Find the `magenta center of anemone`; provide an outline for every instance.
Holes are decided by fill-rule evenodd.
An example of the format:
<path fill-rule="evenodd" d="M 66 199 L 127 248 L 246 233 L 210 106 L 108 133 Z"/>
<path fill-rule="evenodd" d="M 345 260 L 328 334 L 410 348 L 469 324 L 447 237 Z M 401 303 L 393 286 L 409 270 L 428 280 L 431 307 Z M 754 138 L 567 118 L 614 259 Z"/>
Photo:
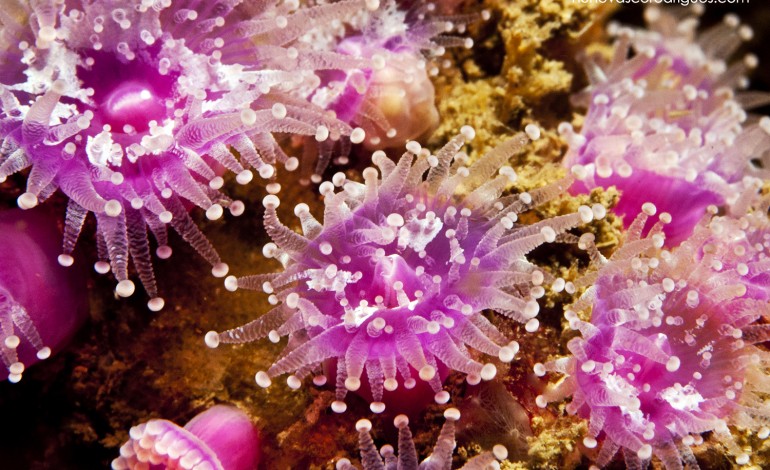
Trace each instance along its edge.
<path fill-rule="evenodd" d="M 113 133 L 133 134 L 146 132 L 150 128 L 149 121 L 155 121 L 160 126 L 169 114 L 165 102 L 174 97 L 174 85 L 177 78 L 171 74 L 161 75 L 152 60 L 156 51 L 151 48 L 146 50 L 148 62 L 138 58 L 129 62 L 123 62 L 113 54 L 93 52 L 83 60 L 91 65 L 78 69 L 78 75 L 84 88 L 93 89 L 95 124 L 100 127 L 108 124 Z"/>
<path fill-rule="evenodd" d="M 127 81 L 117 85 L 114 89 L 107 94 L 102 106 L 104 113 L 104 123 L 110 125 L 112 129 L 119 132 L 125 130 L 128 125 L 135 131 L 140 132 L 147 130 L 149 121 L 154 120 L 159 123 L 166 113 L 165 107 L 150 85 L 139 81 Z"/>
<path fill-rule="evenodd" d="M 413 286 L 419 285 L 419 280 L 416 274 L 404 258 L 397 254 L 383 257 L 376 263 L 371 288 L 368 296 L 370 301 L 376 299 L 379 295 L 382 299 L 382 305 L 389 309 L 399 307 L 399 303 L 398 294 L 399 290 L 407 289 L 407 294 L 413 294 Z M 398 290 L 396 287 L 402 287 Z"/>

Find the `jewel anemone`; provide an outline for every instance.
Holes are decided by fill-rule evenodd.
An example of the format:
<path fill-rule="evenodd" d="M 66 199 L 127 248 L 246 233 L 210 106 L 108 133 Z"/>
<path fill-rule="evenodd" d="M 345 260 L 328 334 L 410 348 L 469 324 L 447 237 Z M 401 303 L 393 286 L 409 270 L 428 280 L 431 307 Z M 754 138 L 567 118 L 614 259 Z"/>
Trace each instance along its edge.
<path fill-rule="evenodd" d="M 770 355 L 756 345 L 770 339 L 770 325 L 758 322 L 770 309 L 766 299 L 755 299 L 748 287 L 755 279 L 757 265 L 724 260 L 723 256 L 752 258 L 736 237 L 745 237 L 740 220 L 709 216 L 697 225 L 692 236 L 672 251 L 663 250 L 663 225 L 671 219 L 664 212 L 645 238 L 641 234 L 648 217 L 656 212 L 654 206 L 648 203 L 630 226 L 627 238 L 608 261 L 602 258 L 588 237 L 579 242 L 599 261 L 598 269 L 581 282 L 593 284 L 565 314 L 570 326 L 582 334 L 567 343 L 571 356 L 535 365 L 535 373 L 541 376 L 549 372 L 563 374 L 565 379 L 548 387 L 536 400 L 539 407 L 571 395 L 566 411 L 588 419 L 588 428 L 582 444 L 589 449 L 602 445 L 594 460 L 600 467 L 608 464 L 619 450 L 630 468 L 643 468 L 655 455 L 667 469 L 700 468 L 690 446 L 703 443 L 704 433 L 713 433 L 741 465 L 750 463 L 750 457 L 732 436 L 729 426 L 741 426 L 767 438 L 768 404 L 766 395 L 770 382 L 766 368 Z M 590 321 L 581 320 L 590 312 Z"/>
<path fill-rule="evenodd" d="M 320 83 L 315 70 L 348 65 L 338 53 L 324 56 L 293 46 L 297 38 L 315 27 L 378 5 L 374 0 L 350 0 L 328 5 L 301 8 L 298 1 L 252 4 L 234 0 L 206 1 L 199 0 L 21 1 L 4 2 L 0 33 L 0 182 L 19 170 L 30 169 L 25 192 L 18 198 L 19 207 L 32 208 L 59 189 L 69 198 L 61 264 L 67 266 L 74 262 L 72 251 L 89 212 L 95 214 L 100 260 L 95 267 L 102 274 L 111 270 L 118 282 L 116 291 L 119 296 L 130 296 L 136 288 L 129 278 L 129 257 L 150 299 L 148 308 L 159 311 L 165 303 L 158 295 L 147 232 L 154 234 L 159 259 L 171 256 L 167 231 L 169 225 L 211 265 L 214 276 L 225 276 L 228 269 L 204 234 L 197 227 L 186 210 L 193 205 L 204 209 L 209 219 L 219 219 L 227 207 L 234 216 L 244 212 L 244 204 L 221 194 L 223 168 L 236 173 L 238 182 L 245 184 L 253 178 L 252 168 L 263 178 L 272 178 L 279 163 L 291 170 L 298 166 L 298 160 L 283 153 L 273 133 L 346 135 L 351 127 L 330 117 L 302 97 Z"/>
<path fill-rule="evenodd" d="M 343 33 L 334 48 L 337 52 L 354 57 L 364 57 L 371 60 L 369 67 L 349 70 L 328 74 L 325 86 L 316 90 L 313 101 L 333 110 L 338 118 L 359 128 L 351 137 L 354 143 L 362 142 L 370 150 L 403 146 L 406 142 L 430 134 L 438 125 L 438 112 L 435 106 L 435 92 L 429 76 L 437 74 L 439 69 L 431 62 L 443 55 L 447 47 L 472 47 L 474 40 L 451 34 L 465 32 L 465 25 L 475 19 L 475 15 L 440 16 L 435 13 L 436 6 L 429 2 L 412 2 L 408 7 L 401 2 L 391 0 L 383 3 L 376 11 L 368 12 L 354 23 L 358 31 Z M 489 17 L 486 11 L 482 16 Z"/>
<path fill-rule="evenodd" d="M 225 279 L 229 291 L 241 288 L 264 291 L 275 308 L 248 324 L 222 333 L 210 332 L 205 337 L 206 345 L 216 347 L 221 343 L 244 343 L 267 337 L 275 343 L 288 334 L 288 346 L 269 370 L 256 373 L 257 384 L 266 388 L 274 377 L 289 373 L 288 386 L 298 389 L 304 376 L 317 371 L 325 360 L 336 360 L 336 400 L 331 407 L 338 412 L 345 411 L 345 393 L 361 389 L 363 378 L 367 378 L 373 401 L 369 407 L 378 413 L 384 411 L 383 392 L 415 387 L 414 373 L 431 385 L 437 402 L 446 402 L 450 395 L 442 389 L 439 366 L 466 374 L 469 384 L 494 378 L 496 365 L 475 360 L 468 347 L 508 363 L 514 358 L 519 345 L 506 339 L 482 313 L 490 309 L 525 325 L 528 332 L 538 330 L 538 298 L 544 295 L 545 274 L 525 257 L 534 248 L 557 239 L 561 233 L 604 214 L 603 207 L 581 206 L 578 212 L 520 226 L 517 215 L 563 193 L 572 180 L 562 180 L 531 192 L 505 194 L 517 175 L 506 162 L 528 142 L 523 133 L 508 140 L 469 166 L 462 146 L 475 135 L 472 128 L 466 127 L 434 155 L 411 140 L 404 155 L 395 163 L 378 151 L 371 158 L 379 170 L 370 167 L 363 171 L 364 184 L 349 180 L 340 172 L 319 187 L 325 205 L 323 225 L 312 216 L 306 203 L 297 204 L 294 211 L 302 224 L 302 236 L 281 223 L 275 212 L 281 200 L 273 194 L 265 198 L 264 226 L 273 241 L 264 247 L 263 254 L 284 264 L 284 272 Z M 313 379 L 316 384 L 326 383 L 326 377 L 320 374 Z"/>
<path fill-rule="evenodd" d="M 623 216 L 627 228 L 634 219 L 643 203 L 651 202 L 672 216 L 672 222 L 665 227 L 666 243 L 672 247 L 686 239 L 709 205 L 725 206 L 734 203 L 747 186 L 745 182 L 767 174 L 751 160 L 765 158 L 770 146 L 770 119 L 750 117 L 745 110 L 767 104 L 770 96 L 765 93 L 741 91 L 747 86 L 746 74 L 757 65 L 757 57 L 748 54 L 742 61 L 730 62 L 730 58 L 741 44 L 752 37 L 753 32 L 733 15 L 728 15 L 723 22 L 699 33 L 697 18 L 651 6 L 645 14 L 650 30 L 611 25 L 609 32 L 617 37 L 610 57 L 584 57 L 584 63 L 590 86 L 573 98 L 576 104 L 588 110 L 579 134 L 566 122 L 558 128 L 570 146 L 563 162 L 579 180 L 571 190 L 585 193 L 596 187 L 617 187 L 622 194 L 614 212 Z"/>

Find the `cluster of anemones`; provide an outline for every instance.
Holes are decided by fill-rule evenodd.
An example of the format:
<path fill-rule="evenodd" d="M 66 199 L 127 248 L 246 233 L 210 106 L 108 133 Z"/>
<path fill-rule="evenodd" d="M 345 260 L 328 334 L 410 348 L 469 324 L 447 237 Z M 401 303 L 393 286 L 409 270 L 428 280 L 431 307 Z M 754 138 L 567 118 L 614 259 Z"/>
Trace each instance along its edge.
<path fill-rule="evenodd" d="M 118 282 L 116 293 L 129 297 L 135 289 L 128 272 L 129 256 L 150 298 L 149 306 L 153 311 L 162 308 L 153 272 L 147 229 L 156 237 L 158 258 L 172 255 L 166 239 L 169 224 L 212 265 L 214 276 L 224 276 L 229 269 L 186 211 L 191 204 L 205 209 L 208 219 L 219 219 L 227 206 L 234 216 L 243 213 L 244 205 L 221 194 L 223 167 L 237 174 L 237 182 L 245 184 L 253 178 L 252 167 L 262 178 L 272 178 L 278 163 L 295 169 L 299 161 L 284 154 L 272 134 L 285 132 L 336 138 L 352 130 L 303 98 L 319 81 L 316 70 L 347 67 L 366 61 L 332 53 L 319 57 L 316 52 L 295 46 L 297 38 L 326 21 L 344 19 L 367 9 L 377 9 L 378 1 L 352 0 L 307 8 L 291 1 L 259 8 L 240 2 L 156 2 L 120 0 L 111 2 L 37 2 L 19 4 L 18 23 L 5 19 L 0 34 L 2 41 L 0 87 L 2 110 L 0 180 L 30 166 L 26 191 L 18 199 L 19 207 L 32 208 L 60 188 L 69 199 L 61 265 L 73 264 L 72 252 L 88 212 L 96 214 L 100 261 L 96 266 L 98 272 L 112 271 Z"/>
<path fill-rule="evenodd" d="M 312 373 L 316 384 L 326 384 L 323 368 L 336 369 L 334 412 L 344 412 L 347 391 L 371 394 L 371 411 L 384 412 L 386 393 L 416 387 L 415 375 L 430 385 L 437 403 L 449 401 L 441 383 L 447 369 L 462 372 L 470 385 L 496 377 L 496 365 L 482 362 L 469 349 L 510 363 L 519 350 L 481 313 L 490 309 L 537 331 L 538 302 L 550 277 L 527 260 L 526 254 L 545 243 L 572 240 L 565 231 L 604 215 L 603 206 L 581 206 L 577 212 L 520 226 L 518 215 L 566 190 L 571 178 L 531 192 L 506 193 L 517 174 L 506 164 L 527 140 L 520 134 L 469 165 L 462 148 L 475 132 L 467 127 L 434 155 L 412 140 L 430 133 L 438 123 L 428 56 L 440 56 L 446 46 L 471 46 L 473 41 L 444 34 L 461 30 L 470 17 L 434 18 L 430 2 L 403 11 L 395 0 L 350 0 L 304 7 L 296 0 L 256 6 L 238 0 L 217 2 L 124 0 L 89 2 L 59 1 L 20 3 L 18 23 L 5 21 L 0 32 L 0 181 L 29 167 L 26 191 L 17 198 L 19 207 L 30 210 L 60 188 L 69 199 L 60 265 L 72 266 L 74 246 L 90 211 L 97 219 L 98 272 L 115 274 L 118 296 L 131 296 L 130 259 L 150 298 L 149 309 L 162 309 L 153 272 L 148 232 L 155 236 L 158 258 L 171 256 L 166 226 L 170 225 L 212 265 L 214 276 L 225 277 L 229 269 L 188 214 L 189 205 L 201 207 L 211 220 L 244 212 L 244 205 L 221 194 L 224 168 L 245 185 L 257 174 L 271 180 L 279 164 L 292 171 L 300 162 L 284 153 L 273 134 L 312 135 L 321 145 L 312 180 L 318 183 L 337 143 L 361 143 L 369 149 L 406 144 L 407 152 L 395 163 L 378 150 L 360 184 L 339 173 L 319 187 L 325 203 L 324 222 L 316 221 L 305 203 L 294 207 L 304 234 L 297 234 L 277 219 L 278 195 L 266 196 L 264 226 L 273 241 L 262 252 L 284 264 L 284 272 L 225 279 L 225 288 L 262 290 L 276 308 L 245 326 L 205 336 L 207 346 L 289 337 L 287 348 L 269 370 L 255 374 L 262 388 L 284 373 L 291 389 Z M 729 65 L 728 58 L 752 32 L 733 17 L 698 36 L 697 22 L 652 8 L 647 13 L 652 32 L 613 27 L 617 40 L 612 58 L 585 60 L 591 86 L 576 99 L 589 109 L 580 134 L 564 123 L 560 128 L 570 147 L 564 162 L 579 180 L 576 190 L 615 185 L 623 191 L 617 212 L 627 217 L 627 242 L 606 261 L 586 235 L 578 242 L 599 266 L 576 284 L 590 287 L 564 317 L 582 335 L 569 342 L 570 357 L 535 366 L 536 375 L 559 372 L 567 377 L 536 398 L 539 406 L 571 394 L 568 411 L 589 419 L 585 448 L 601 447 L 595 463 L 607 465 L 620 449 L 631 467 L 641 467 L 655 455 L 670 469 L 698 465 L 690 449 L 708 431 L 720 437 L 741 465 L 751 459 L 732 439 L 728 425 L 750 426 L 766 437 L 767 352 L 754 345 L 770 340 L 770 326 L 759 320 L 770 317 L 767 203 L 742 210 L 762 171 L 751 159 L 766 159 L 770 145 L 770 118 L 748 124 L 745 109 L 768 101 L 765 95 L 737 93 L 756 58 Z M 258 439 L 249 419 L 229 409 L 218 409 L 183 428 L 158 419 L 133 428 L 112 468 L 145 468 L 158 465 L 224 469 L 252 468 L 258 459 Z M 24 278 L 49 276 L 37 246 L 0 218 L 0 282 L 1 354 L 12 382 L 21 379 L 25 355 L 44 359 L 62 338 L 41 334 L 36 324 L 41 311 L 61 311 L 71 293 L 37 296 Z M 388 446 L 376 451 L 367 419 L 357 422 L 363 468 L 419 468 L 406 417 L 398 415 L 399 456 Z M 450 466 L 458 411 L 451 408 L 427 467 Z M 492 466 L 507 453 L 500 447 L 471 460 L 465 468 Z M 241 445 L 215 439 L 235 434 L 235 426 L 254 444 L 240 457 Z M 713 205 L 728 207 L 728 216 L 701 217 Z M 656 205 L 667 211 L 653 224 Z M 46 333 L 61 324 L 45 320 Z"/>
<path fill-rule="evenodd" d="M 580 179 L 573 189 L 579 191 L 615 186 L 621 191 L 621 198 L 614 211 L 623 216 L 628 227 L 645 201 L 672 215 L 672 222 L 665 229 L 667 244 L 673 246 L 687 238 L 709 204 L 723 206 L 733 203 L 747 186 L 747 178 L 761 176 L 763 170 L 754 166 L 750 160 L 762 158 L 770 148 L 770 118 L 748 123 L 746 109 L 766 103 L 770 97 L 761 93 L 741 93 L 736 90 L 745 84 L 745 72 L 756 66 L 757 58 L 749 54 L 743 61 L 730 65 L 728 60 L 741 43 L 751 37 L 751 29 L 741 24 L 735 16 L 727 16 L 724 22 L 697 35 L 697 19 L 652 7 L 645 11 L 651 30 L 639 30 L 613 25 L 610 30 L 617 38 L 611 58 L 593 57 L 584 60 L 590 86 L 575 97 L 576 103 L 588 109 L 580 133 L 576 133 L 570 124 L 564 122 L 559 129 L 570 146 L 563 163 Z"/>
<path fill-rule="evenodd" d="M 311 215 L 305 203 L 294 207 L 305 235 L 295 233 L 277 220 L 276 209 L 281 201 L 274 195 L 266 196 L 264 226 L 274 242 L 265 246 L 263 253 L 284 263 L 284 272 L 225 279 L 227 289 L 245 288 L 264 291 L 275 308 L 249 324 L 223 333 L 209 332 L 205 341 L 211 348 L 223 343 L 244 343 L 268 336 L 274 343 L 288 334 L 288 347 L 271 369 L 256 374 L 258 385 L 268 387 L 272 378 L 289 372 L 288 386 L 298 388 L 303 378 L 331 359 L 336 360 L 337 401 L 333 404 L 334 411 L 345 411 L 345 392 L 360 390 L 364 373 L 372 390 L 372 411 L 384 411 L 383 390 L 396 391 L 400 373 L 404 388 L 414 388 L 413 372 L 433 387 L 438 403 L 447 401 L 450 395 L 442 390 L 441 369 L 447 368 L 467 374 L 469 383 L 493 379 L 497 370 L 492 363 L 483 364 L 470 356 L 467 346 L 508 363 L 518 351 L 481 313 L 491 309 L 526 325 L 527 332 L 538 330 L 538 298 L 544 294 L 545 274 L 525 258 L 527 253 L 542 244 L 554 241 L 564 231 L 604 215 L 604 208 L 581 206 L 578 212 L 524 226 L 517 222 L 519 214 L 563 192 L 572 180 L 563 180 L 533 192 L 503 195 L 517 175 L 506 163 L 528 140 L 521 133 L 466 167 L 468 157 L 460 150 L 475 131 L 467 127 L 434 155 L 413 141 L 407 144 L 407 151 L 396 164 L 379 151 L 371 157 L 381 172 L 369 167 L 363 172 L 364 184 L 347 180 L 341 172 L 320 186 L 325 205 L 323 225 Z M 316 376 L 314 383 L 326 383 L 325 376 Z"/>
<path fill-rule="evenodd" d="M 236 173 L 239 184 L 249 183 L 255 169 L 263 179 L 272 179 L 278 163 L 293 171 L 300 161 L 285 154 L 274 138 L 275 133 L 315 136 L 319 146 L 304 146 L 318 160 L 312 180 L 318 182 L 338 142 L 379 144 L 390 138 L 390 146 L 430 132 L 438 122 L 423 50 L 439 56 L 445 46 L 468 44 L 468 40 L 444 34 L 461 29 L 470 18 L 431 18 L 431 3 L 402 11 L 395 1 L 348 0 L 326 5 L 302 6 L 295 0 L 257 7 L 239 1 L 210 4 L 199 0 L 180 3 L 124 0 L 108 3 L 45 2 L 19 5 L 18 21 L 2 25 L 0 91 L 4 124 L 0 131 L 3 147 L 0 159 L 0 179 L 31 166 L 27 189 L 18 199 L 19 207 L 32 208 L 60 188 L 70 199 L 61 265 L 72 265 L 74 246 L 89 212 L 96 214 L 100 261 L 94 266 L 99 273 L 114 272 L 118 295 L 131 296 L 135 288 L 128 271 L 129 257 L 150 298 L 149 309 L 160 310 L 165 302 L 159 297 L 152 267 L 148 230 L 157 239 L 157 257 L 165 259 L 172 254 L 166 238 L 169 224 L 213 266 L 213 275 L 224 276 L 229 269 L 186 212 L 190 206 L 200 206 L 212 221 L 221 217 L 226 206 L 234 216 L 242 214 L 245 206 L 221 193 L 223 169 Z"/>
<path fill-rule="evenodd" d="M 603 259 L 588 236 L 580 240 L 581 246 L 591 251 L 601 266 L 584 281 L 592 286 L 564 315 L 572 328 L 582 333 L 567 344 L 573 356 L 534 366 L 538 376 L 554 371 L 567 376 L 562 382 L 551 386 L 536 400 L 541 407 L 568 394 L 573 398 L 566 410 L 590 420 L 583 444 L 590 449 L 603 442 L 595 463 L 605 466 L 620 449 L 629 463 L 640 466 L 655 454 L 669 470 L 682 468 L 682 462 L 698 468 L 690 446 L 703 441 L 702 433 L 714 432 L 742 465 L 748 463 L 751 457 L 734 442 L 728 425 L 746 426 L 766 436 L 767 404 L 764 400 L 770 381 L 765 368 L 770 355 L 754 345 L 770 339 L 770 325 L 757 323 L 770 309 L 767 301 L 766 250 L 770 231 L 759 232 L 746 221 L 727 217 L 705 217 L 690 238 L 673 251 L 663 250 L 663 226 L 672 219 L 664 212 L 645 238 L 641 231 L 656 208 L 648 203 L 630 226 L 626 240 L 608 261 Z M 590 310 L 590 321 L 581 320 Z M 764 241 L 754 244 L 755 237 Z"/>

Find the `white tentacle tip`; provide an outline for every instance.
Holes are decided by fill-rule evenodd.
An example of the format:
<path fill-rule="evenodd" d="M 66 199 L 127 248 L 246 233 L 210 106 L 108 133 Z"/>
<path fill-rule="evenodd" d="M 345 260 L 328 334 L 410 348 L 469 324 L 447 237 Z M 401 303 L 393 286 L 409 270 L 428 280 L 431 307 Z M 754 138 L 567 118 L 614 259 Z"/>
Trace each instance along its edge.
<path fill-rule="evenodd" d="M 448 409 L 444 411 L 444 416 L 446 420 L 452 421 L 456 421 L 460 419 L 461 415 L 460 411 L 456 408 L 448 408 Z"/>
<path fill-rule="evenodd" d="M 450 398 L 450 394 L 446 391 L 442 390 L 442 391 L 437 392 L 434 397 L 434 401 L 438 404 L 445 404 L 449 402 Z"/>
<path fill-rule="evenodd" d="M 373 402 L 371 403 L 370 404 L 370 409 L 373 413 L 378 414 L 382 413 L 386 410 L 386 405 L 382 402 Z"/>
<path fill-rule="evenodd" d="M 25 192 L 18 197 L 17 201 L 18 207 L 25 210 L 34 208 L 38 203 L 38 199 L 36 195 L 30 192 Z"/>
<path fill-rule="evenodd" d="M 69 254 L 62 254 L 58 256 L 57 260 L 60 265 L 64 267 L 68 267 L 72 266 L 74 262 L 74 258 Z"/>
<path fill-rule="evenodd" d="M 243 125 L 248 126 L 254 125 L 257 119 L 257 115 L 255 111 L 249 108 L 247 108 L 240 111 L 240 119 Z"/>
<path fill-rule="evenodd" d="M 409 425 L 409 417 L 403 414 L 398 414 L 394 419 L 393 423 L 396 428 L 400 429 L 405 427 Z"/>
<path fill-rule="evenodd" d="M 52 352 L 51 348 L 46 346 L 37 351 L 36 355 L 38 359 L 43 360 L 47 359 L 51 356 Z"/>
<path fill-rule="evenodd" d="M 353 377 L 349 377 L 345 379 L 345 388 L 350 391 L 356 391 L 360 388 L 361 384 L 361 382 L 359 378 Z"/>
<path fill-rule="evenodd" d="M 269 165 L 265 164 L 267 165 L 262 165 L 258 170 L 259 175 L 263 179 L 270 179 L 275 173 L 275 168 L 271 165 Z"/>
<path fill-rule="evenodd" d="M 169 211 L 165 210 L 167 211 L 162 211 L 158 216 L 159 219 L 162 223 L 167 224 L 171 222 L 173 218 L 173 214 Z"/>
<path fill-rule="evenodd" d="M 296 390 L 300 388 L 302 383 L 300 379 L 296 376 L 295 375 L 291 375 L 287 377 L 287 386 L 293 390 Z"/>
<path fill-rule="evenodd" d="M 214 221 L 219 219 L 223 216 L 224 211 L 223 207 L 219 204 L 215 203 L 210 206 L 206 211 L 206 215 L 207 219 Z"/>
<path fill-rule="evenodd" d="M 541 136 L 541 131 L 539 127 L 537 125 L 533 124 L 529 124 L 525 126 L 525 132 L 530 139 L 530 140 L 534 141 L 538 140 Z"/>
<path fill-rule="evenodd" d="M 266 372 L 262 371 L 259 371 L 255 376 L 255 380 L 258 385 L 263 388 L 265 388 L 269 387 L 272 383 L 272 381 Z"/>
<path fill-rule="evenodd" d="M 113 199 L 107 202 L 104 207 L 105 214 L 111 217 L 117 217 L 122 211 L 122 206 L 118 200 Z"/>
<path fill-rule="evenodd" d="M 229 210 L 232 216 L 237 217 L 241 215 L 245 212 L 245 205 L 242 201 L 238 200 L 234 200 L 229 206 Z"/>
<path fill-rule="evenodd" d="M 657 210 L 656 206 L 652 203 L 651 202 L 647 202 L 642 205 L 642 210 L 646 215 L 650 216 L 654 216 L 657 211 Z"/>
<path fill-rule="evenodd" d="M 372 428 L 372 422 L 367 419 L 361 419 L 356 422 L 355 428 L 356 427 L 357 432 L 369 432 Z"/>
<path fill-rule="evenodd" d="M 436 369 L 433 366 L 429 365 L 425 365 L 420 369 L 419 373 L 419 377 L 424 381 L 429 381 L 433 379 L 436 373 Z"/>
<path fill-rule="evenodd" d="M 321 386 L 327 385 L 326 384 L 328 380 L 326 376 L 324 375 L 317 375 L 313 377 L 313 384 L 318 387 L 323 387 Z"/>
<path fill-rule="evenodd" d="M 496 444 L 498 445 L 493 446 L 492 452 L 495 457 L 496 458 L 501 461 L 507 459 L 508 457 L 508 451 L 506 447 L 500 444 Z"/>
<path fill-rule="evenodd" d="M 526 322 L 525 326 L 525 330 L 528 332 L 532 333 L 538 330 L 539 326 L 539 322 L 537 319 L 533 318 Z"/>
<path fill-rule="evenodd" d="M 232 275 L 225 277 L 224 284 L 226 289 L 231 292 L 235 292 L 238 288 L 238 281 L 236 277 Z"/>
<path fill-rule="evenodd" d="M 475 138 L 476 134 L 476 133 L 475 129 L 471 126 L 467 125 L 465 125 L 461 127 L 460 131 L 461 135 L 465 138 L 466 141 L 471 141 Z"/>
<path fill-rule="evenodd" d="M 236 182 L 241 185 L 245 185 L 252 181 L 254 176 L 252 171 L 251 171 L 247 169 L 242 171 L 236 176 Z"/>
<path fill-rule="evenodd" d="M 394 378 L 387 378 L 389 379 L 385 379 L 383 386 L 385 390 L 389 391 L 393 391 L 397 389 L 398 387 L 398 383 L 396 379 Z"/>
<path fill-rule="evenodd" d="M 207 347 L 214 349 L 218 347 L 220 343 L 220 339 L 219 334 L 215 331 L 210 331 L 205 334 L 204 341 Z"/>
<path fill-rule="evenodd" d="M 156 255 L 161 259 L 168 259 L 172 254 L 172 248 L 166 245 L 161 245 L 163 246 L 159 246 L 156 250 Z"/>
<path fill-rule="evenodd" d="M 637 452 L 637 456 L 642 460 L 647 460 L 651 458 L 652 456 L 653 450 L 651 445 L 649 444 L 645 444 L 641 446 Z"/>
<path fill-rule="evenodd" d="M 209 186 L 211 189 L 218 190 L 222 188 L 224 184 L 224 180 L 221 176 L 217 176 L 215 177 L 209 181 Z"/>
<path fill-rule="evenodd" d="M 109 263 L 105 261 L 99 261 L 94 264 L 94 270 L 99 274 L 105 274 L 109 272 L 111 268 L 110 267 Z"/>
<path fill-rule="evenodd" d="M 480 373 L 482 380 L 487 381 L 491 380 L 497 375 L 497 370 L 494 364 L 488 363 L 483 366 Z"/>
<path fill-rule="evenodd" d="M 226 276 L 229 270 L 229 266 L 225 263 L 219 262 L 221 263 L 216 263 L 212 268 L 212 275 L 218 278 L 220 278 Z"/>
<path fill-rule="evenodd" d="M 509 363 L 514 360 L 516 353 L 519 351 L 510 346 L 511 345 L 502 347 L 498 353 L 498 357 L 500 361 L 505 363 Z"/>
<path fill-rule="evenodd" d="M 128 297 L 132 295 L 135 291 L 135 287 L 134 283 L 130 280 L 121 280 L 117 285 L 115 290 L 117 294 L 121 297 Z"/>
<path fill-rule="evenodd" d="M 280 199 L 275 195 L 270 194 L 270 195 L 265 196 L 263 199 L 263 206 L 268 209 L 274 209 L 280 206 Z"/>
<path fill-rule="evenodd" d="M 351 143 L 355 144 L 359 144 L 363 142 L 365 138 L 366 135 L 364 129 L 358 127 L 354 129 L 353 130 L 350 135 L 350 139 Z"/>
<path fill-rule="evenodd" d="M 165 305 L 165 302 L 163 298 L 159 297 L 155 297 L 155 298 L 150 299 L 147 304 L 150 311 L 157 312 L 163 309 Z"/>

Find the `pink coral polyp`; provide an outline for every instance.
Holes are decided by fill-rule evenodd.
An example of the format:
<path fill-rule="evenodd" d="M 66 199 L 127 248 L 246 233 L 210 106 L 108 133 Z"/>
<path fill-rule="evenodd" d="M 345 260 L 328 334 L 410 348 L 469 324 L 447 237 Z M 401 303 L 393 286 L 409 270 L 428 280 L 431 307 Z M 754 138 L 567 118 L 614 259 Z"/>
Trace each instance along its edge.
<path fill-rule="evenodd" d="M 274 341 L 289 334 L 289 344 L 279 360 L 267 371 L 256 374 L 258 385 L 269 386 L 272 377 L 291 372 L 289 386 L 298 387 L 302 378 L 328 359 L 337 359 L 337 411 L 345 410 L 345 392 L 358 390 L 365 372 L 374 398 L 372 409 L 382 411 L 383 390 L 393 391 L 399 386 L 398 373 L 407 388 L 413 386 L 412 369 L 433 387 L 439 402 L 448 399 L 437 373 L 438 363 L 468 375 L 469 383 L 494 377 L 496 366 L 474 360 L 467 347 L 510 362 L 519 346 L 510 342 L 480 313 L 488 308 L 524 324 L 530 332 L 538 328 L 536 299 L 543 295 L 544 274 L 524 257 L 529 251 L 546 242 L 554 241 L 559 233 L 593 219 L 595 211 L 585 206 L 578 212 L 522 227 L 516 223 L 518 214 L 561 193 L 569 181 L 561 181 L 533 192 L 501 196 L 516 174 L 505 163 L 527 140 L 522 134 L 506 142 L 468 167 L 461 147 L 474 130 L 467 128 L 434 155 L 412 141 L 397 164 L 378 151 L 372 156 L 381 173 L 370 167 L 363 172 L 364 184 L 347 180 L 341 173 L 319 187 L 325 203 L 324 225 L 315 220 L 304 203 L 295 207 L 305 235 L 299 235 L 282 224 L 276 216 L 277 196 L 265 197 L 265 227 L 274 242 L 265 247 L 264 253 L 281 261 L 286 269 L 281 273 L 226 279 L 226 287 L 263 290 L 276 308 L 248 325 L 221 333 L 211 332 L 206 335 L 207 345 L 247 342 L 267 336 Z"/>

